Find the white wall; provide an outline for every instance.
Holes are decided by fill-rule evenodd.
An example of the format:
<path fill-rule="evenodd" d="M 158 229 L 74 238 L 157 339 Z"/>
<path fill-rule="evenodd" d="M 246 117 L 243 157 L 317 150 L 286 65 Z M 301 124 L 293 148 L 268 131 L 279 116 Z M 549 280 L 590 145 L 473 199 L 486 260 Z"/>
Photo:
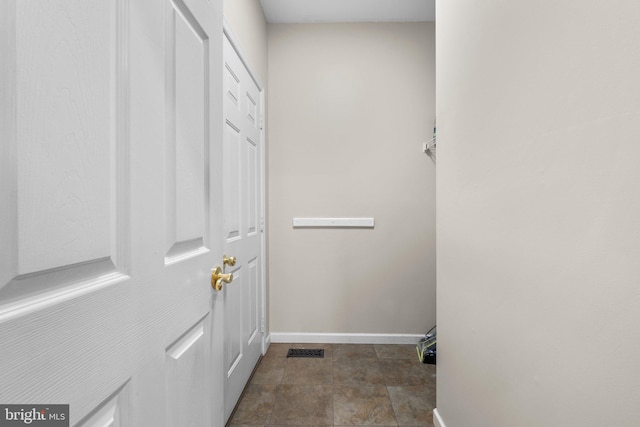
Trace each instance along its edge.
<path fill-rule="evenodd" d="M 640 338 L 640 165 L 640 57 L 639 42 L 640 2 L 623 0 L 610 3 L 563 0 L 528 2 L 437 0 L 437 92 L 438 140 L 437 204 L 439 365 L 437 408 L 447 427 L 571 427 L 604 426 L 631 427 L 640 425 Z"/>
<path fill-rule="evenodd" d="M 435 323 L 435 164 L 421 150 L 421 142 L 431 137 L 435 106 L 434 23 L 269 25 L 269 189 L 270 319 L 272 332 L 422 334 Z M 375 217 L 376 229 L 292 229 L 292 217 Z"/>
<path fill-rule="evenodd" d="M 246 56 L 250 63 L 251 68 L 257 75 L 263 85 L 267 85 L 267 23 L 259 0 L 224 0 L 224 15 L 240 45 L 242 51 Z"/>

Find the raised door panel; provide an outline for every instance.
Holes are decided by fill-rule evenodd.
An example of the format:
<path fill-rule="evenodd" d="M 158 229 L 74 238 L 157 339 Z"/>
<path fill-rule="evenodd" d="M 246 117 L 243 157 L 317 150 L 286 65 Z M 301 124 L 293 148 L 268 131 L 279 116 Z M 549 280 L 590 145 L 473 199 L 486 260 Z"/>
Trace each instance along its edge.
<path fill-rule="evenodd" d="M 233 273 L 234 278 L 232 283 L 226 286 L 224 290 L 225 318 L 225 375 L 229 378 L 233 376 L 236 369 L 242 360 L 244 351 L 242 335 L 243 325 L 243 317 L 245 302 L 243 299 L 243 292 L 245 277 L 240 266 L 236 266 L 233 270 L 227 270 Z M 237 392 L 241 392 L 242 388 L 240 388 Z"/>
<path fill-rule="evenodd" d="M 3 73 L 2 85 L 9 95 L 0 100 L 0 107 L 8 120 L 1 129 L 4 148 L 0 161 L 1 174 L 0 197 L 8 202 L 0 215 L 0 250 L 3 255 L 0 264 L 0 305 L 15 303 L 72 285 L 86 285 L 115 278 L 126 268 L 127 206 L 126 74 L 124 68 L 125 34 L 125 0 L 59 1 L 14 2 L 15 21 L 4 36 L 15 41 L 15 54 L 3 57 L 4 66 L 12 71 Z"/>
<path fill-rule="evenodd" d="M 256 101 L 260 96 L 258 89 L 246 70 L 242 69 L 242 89 L 245 94 L 244 114 L 241 115 L 243 133 L 245 140 L 243 155 L 241 162 L 244 174 L 243 179 L 243 188 L 241 194 L 241 203 L 244 208 L 245 228 L 243 237 L 259 241 L 258 228 L 260 199 L 259 182 L 260 173 L 261 141 L 259 122 L 260 109 Z M 250 243 L 255 252 L 259 250 L 259 244 Z"/>
<path fill-rule="evenodd" d="M 225 62 L 224 77 L 224 84 L 225 98 L 234 104 L 236 109 L 239 109 L 239 101 L 240 97 L 239 80 L 233 69 L 233 65 Z"/>
<path fill-rule="evenodd" d="M 77 424 L 76 427 L 126 427 L 131 425 L 130 422 L 129 412 L 130 398 L 129 383 L 127 382 L 114 393 L 106 399 Z"/>
<path fill-rule="evenodd" d="M 166 401 L 164 405 L 166 412 L 167 426 L 209 426 L 209 416 L 208 387 L 206 374 L 211 368 L 207 363 L 209 351 L 209 337 L 210 333 L 209 316 L 198 322 L 183 335 L 167 348 L 165 359 L 165 375 Z"/>
<path fill-rule="evenodd" d="M 246 110 L 246 117 L 252 125 L 256 128 L 258 127 L 258 121 L 257 112 L 258 112 L 256 99 L 253 97 L 256 97 L 256 93 L 252 94 L 248 92 L 246 94 L 246 104 L 245 102 Z"/>
<path fill-rule="evenodd" d="M 165 56 L 167 97 L 166 104 L 166 123 L 167 153 L 166 157 L 167 231 L 167 255 L 165 261 L 169 263 L 204 251 L 207 239 L 207 223 L 209 215 L 209 174 L 208 149 L 209 137 L 209 113 L 208 98 L 209 80 L 208 36 L 189 8 L 180 0 L 168 1 L 168 13 Z"/>
<path fill-rule="evenodd" d="M 251 346 L 258 336 L 259 330 L 259 321 L 258 316 L 260 312 L 259 301 L 259 277 L 258 262 L 257 257 L 248 261 L 247 266 L 247 277 L 243 292 L 243 299 L 248 308 L 244 310 L 243 329 L 243 337 L 246 345 Z"/>
<path fill-rule="evenodd" d="M 233 117 L 227 117 L 224 125 L 223 148 L 224 165 L 223 166 L 223 180 L 225 187 L 223 203 L 224 215 L 224 235 L 227 243 L 241 238 L 241 182 L 240 177 L 242 153 L 241 134 L 239 127 L 234 122 Z"/>
<path fill-rule="evenodd" d="M 246 168 L 246 188 L 245 192 L 246 198 L 246 211 L 247 225 L 246 234 L 249 236 L 256 235 L 258 231 L 258 209 L 259 205 L 258 180 L 258 167 L 259 163 L 258 158 L 258 144 L 250 138 L 246 138 L 245 160 Z"/>
<path fill-rule="evenodd" d="M 83 3 L 59 1 L 18 2 L 16 44 L 22 54 L 17 56 L 16 67 L 17 109 L 16 113 L 17 213 L 18 223 L 17 268 L 21 275 L 98 259 L 110 255 L 111 191 L 113 184 L 110 159 L 115 141 L 113 87 L 116 82 L 114 56 L 110 49 L 116 34 L 115 3 L 94 0 Z M 28 16 L 28 23 L 19 22 L 22 15 Z M 107 49 L 95 49 L 103 45 Z"/>

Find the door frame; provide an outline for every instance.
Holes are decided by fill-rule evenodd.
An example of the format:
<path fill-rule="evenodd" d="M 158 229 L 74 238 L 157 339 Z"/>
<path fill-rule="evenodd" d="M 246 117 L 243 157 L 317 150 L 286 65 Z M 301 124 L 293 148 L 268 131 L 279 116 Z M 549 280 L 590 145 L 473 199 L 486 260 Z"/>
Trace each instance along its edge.
<path fill-rule="evenodd" d="M 260 196 L 260 230 L 261 234 L 260 241 L 260 253 L 262 260 L 260 275 L 261 313 L 259 313 L 261 338 L 262 354 L 266 354 L 268 344 L 267 340 L 266 323 L 267 302 L 266 281 L 267 277 L 266 270 L 266 236 L 267 232 L 266 221 L 266 151 L 265 122 L 265 89 L 260 79 L 254 71 L 249 62 L 247 57 L 241 48 L 238 40 L 235 36 L 227 19 L 223 15 L 223 36 L 226 36 L 232 46 L 254 82 L 258 88 L 260 93 L 260 117 L 258 118 L 260 125 L 260 142 L 262 146 L 260 158 L 260 171 L 261 185 L 259 186 Z"/>

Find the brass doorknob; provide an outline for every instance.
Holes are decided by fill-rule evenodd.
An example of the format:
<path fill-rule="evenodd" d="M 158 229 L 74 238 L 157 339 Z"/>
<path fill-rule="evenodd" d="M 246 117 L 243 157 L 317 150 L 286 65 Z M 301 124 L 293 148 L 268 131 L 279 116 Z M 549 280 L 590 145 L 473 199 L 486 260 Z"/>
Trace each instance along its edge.
<path fill-rule="evenodd" d="M 226 274 L 222 273 L 221 267 L 217 266 L 212 270 L 211 283 L 212 287 L 217 291 L 222 290 L 223 283 L 231 283 L 233 280 L 233 274 L 231 273 Z"/>
<path fill-rule="evenodd" d="M 227 255 L 223 255 L 223 266 L 227 266 L 226 265 L 230 266 L 234 266 L 236 263 L 236 257 L 233 256 L 229 257 Z"/>

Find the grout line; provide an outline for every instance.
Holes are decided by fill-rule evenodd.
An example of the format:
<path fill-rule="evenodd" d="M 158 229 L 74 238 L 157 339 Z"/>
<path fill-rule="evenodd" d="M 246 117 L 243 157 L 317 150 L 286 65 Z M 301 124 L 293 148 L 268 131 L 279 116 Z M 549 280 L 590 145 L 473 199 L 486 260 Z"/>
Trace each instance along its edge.
<path fill-rule="evenodd" d="M 272 421 L 273 413 L 275 412 L 276 406 L 277 405 L 280 392 L 280 385 L 282 384 L 278 384 L 277 386 L 276 384 L 275 396 L 275 400 L 271 411 L 268 418 L 266 425 L 271 425 Z"/>
<path fill-rule="evenodd" d="M 389 401 L 390 406 L 391 404 L 391 408 L 393 413 L 394 419 L 396 423 L 396 426 L 399 426 L 400 424 L 398 420 L 398 416 L 397 415 L 396 410 L 391 399 L 388 387 L 390 386 L 385 386 L 386 392 L 387 390 L 387 394 Z"/>
<path fill-rule="evenodd" d="M 336 426 L 335 425 L 336 420 L 335 419 L 335 386 L 333 383 L 332 385 L 332 425 Z"/>

